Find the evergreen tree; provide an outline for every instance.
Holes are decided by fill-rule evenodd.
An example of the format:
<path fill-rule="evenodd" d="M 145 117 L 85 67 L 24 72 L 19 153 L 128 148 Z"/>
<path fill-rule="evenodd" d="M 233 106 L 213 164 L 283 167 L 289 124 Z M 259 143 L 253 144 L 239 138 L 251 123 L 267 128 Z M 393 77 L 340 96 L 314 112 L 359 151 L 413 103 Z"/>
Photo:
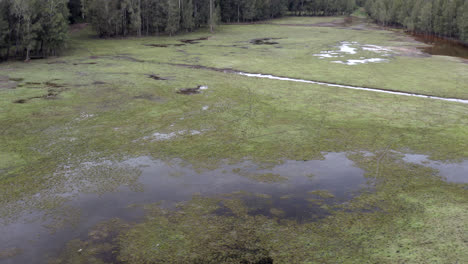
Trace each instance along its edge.
<path fill-rule="evenodd" d="M 7 18 L 7 8 L 6 1 L 2 2 L 0 2 L 0 60 L 5 59 L 8 57 L 9 37 L 10 30 Z"/>
<path fill-rule="evenodd" d="M 173 35 L 179 30 L 180 14 L 177 2 L 172 0 L 168 0 L 167 22 L 165 30 L 171 37 Z"/>
<path fill-rule="evenodd" d="M 68 35 L 68 22 L 67 18 L 69 15 L 66 0 L 42 0 L 40 7 L 41 7 L 40 12 L 41 15 L 38 21 L 39 25 L 37 35 L 38 36 L 37 41 L 40 42 L 40 51 L 44 57 L 50 54 L 55 55 L 58 49 L 64 45 Z"/>
<path fill-rule="evenodd" d="M 424 32 L 424 33 L 428 33 L 432 32 L 433 27 L 432 26 L 432 2 L 427 2 L 423 4 L 423 5 L 419 15 L 419 20 L 418 29 Z"/>
<path fill-rule="evenodd" d="M 460 38 L 464 41 L 468 42 L 468 1 L 465 1 L 463 5 L 459 10 L 458 13 L 458 20 L 457 20 L 459 35 L 460 33 Z"/>
<path fill-rule="evenodd" d="M 191 0 L 184 0 L 182 8 L 183 8 L 182 13 L 182 28 L 186 30 L 186 31 L 190 31 L 194 29 L 195 25 L 194 21 L 193 6 L 193 1 Z"/>

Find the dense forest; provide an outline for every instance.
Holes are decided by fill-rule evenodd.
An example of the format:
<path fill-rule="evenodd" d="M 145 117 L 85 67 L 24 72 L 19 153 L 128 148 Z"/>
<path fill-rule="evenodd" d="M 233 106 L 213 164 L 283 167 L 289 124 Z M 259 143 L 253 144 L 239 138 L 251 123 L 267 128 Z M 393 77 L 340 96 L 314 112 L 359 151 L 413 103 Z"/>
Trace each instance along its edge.
<path fill-rule="evenodd" d="M 413 31 L 452 37 L 468 41 L 468 0 L 0 0 L 0 60 L 10 57 L 30 59 L 32 57 L 44 57 L 56 54 L 65 45 L 68 33 L 68 24 L 73 23 L 89 22 L 100 37 L 106 37 L 136 35 L 135 36 L 165 34 L 172 35 L 181 32 L 189 32 L 206 25 L 210 26 L 212 31 L 218 22 L 249 22 L 274 18 L 287 14 L 325 16 L 351 14 L 359 5 L 364 6 L 370 17 L 385 25 L 403 26 Z"/>
<path fill-rule="evenodd" d="M 366 12 L 374 19 L 380 23 L 387 26 L 402 26 L 413 32 L 443 36 L 460 39 L 468 43 L 468 0 L 367 0 L 365 3 Z"/>

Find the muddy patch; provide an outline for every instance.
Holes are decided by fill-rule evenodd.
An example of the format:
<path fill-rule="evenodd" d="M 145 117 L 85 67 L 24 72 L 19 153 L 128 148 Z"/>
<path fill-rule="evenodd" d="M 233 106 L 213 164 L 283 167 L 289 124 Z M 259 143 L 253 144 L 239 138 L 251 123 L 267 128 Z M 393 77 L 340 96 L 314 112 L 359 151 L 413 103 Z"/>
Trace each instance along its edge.
<path fill-rule="evenodd" d="M 181 42 L 187 44 L 196 44 L 200 43 L 200 41 L 208 40 L 210 38 L 208 37 L 200 37 L 202 38 L 192 39 L 186 39 L 178 40 Z"/>
<path fill-rule="evenodd" d="M 254 39 L 250 40 L 250 43 L 256 45 L 275 45 L 280 43 L 273 41 L 271 40 L 275 40 L 284 39 L 282 38 L 257 38 L 259 39 Z"/>
<path fill-rule="evenodd" d="M 165 100 L 161 97 L 150 94 L 142 94 L 140 95 L 135 96 L 132 98 L 136 99 L 140 99 L 147 100 L 155 102 L 161 102 Z"/>
<path fill-rule="evenodd" d="M 67 64 L 67 62 L 62 60 L 59 60 L 55 61 L 47 62 L 47 64 Z"/>
<path fill-rule="evenodd" d="M 429 46 L 419 47 L 418 48 L 421 52 L 432 55 L 437 55 L 455 57 L 466 59 L 468 59 L 468 44 L 460 42 L 460 41 L 433 36 L 420 34 L 414 34 L 410 36 L 417 41 L 427 44 Z"/>
<path fill-rule="evenodd" d="M 411 47 L 407 46 L 408 47 L 392 47 L 390 48 L 398 54 L 396 55 L 402 56 L 418 58 L 424 58 L 431 57 L 431 55 L 422 51 L 415 47 Z"/>
<path fill-rule="evenodd" d="M 79 65 L 94 65 L 98 63 L 96 62 L 88 62 L 86 63 L 73 63 L 73 65 L 76 65 L 74 66 Z"/>
<path fill-rule="evenodd" d="M 13 103 L 20 104 L 24 104 L 34 99 L 43 99 L 50 100 L 57 99 L 58 95 L 64 90 L 59 90 L 49 89 L 47 93 L 47 94 L 41 96 L 37 96 L 21 99 L 20 99 L 13 101 Z"/>
<path fill-rule="evenodd" d="M 45 82 L 45 85 L 49 87 L 60 88 L 66 87 L 65 86 L 64 84 L 60 84 L 52 82 L 48 81 L 50 82 Z"/>
<path fill-rule="evenodd" d="M 143 44 L 144 46 L 151 47 L 165 48 L 170 47 L 178 47 L 187 45 L 183 43 L 182 43 L 179 43 L 175 44 Z"/>
<path fill-rule="evenodd" d="M 15 81 L 11 79 L 7 76 L 4 76 L 0 75 L 0 89 L 13 89 L 17 87 L 18 85 L 17 81 Z"/>
<path fill-rule="evenodd" d="M 96 81 L 91 84 L 96 85 L 104 85 L 108 83 L 101 81 L 100 81 Z"/>
<path fill-rule="evenodd" d="M 195 69 L 209 70 L 218 72 L 227 73 L 237 73 L 236 71 L 230 68 L 219 68 L 211 67 L 200 65 L 184 64 L 168 63 L 168 65 L 169 65 L 188 68 Z"/>
<path fill-rule="evenodd" d="M 148 78 L 150 78 L 154 80 L 168 80 L 168 78 L 162 77 L 155 74 L 147 74 Z"/>
<path fill-rule="evenodd" d="M 206 86 L 200 85 L 194 88 L 184 88 L 177 91 L 176 93 L 186 95 L 190 95 L 197 94 L 201 93 L 202 90 L 206 90 L 209 88 Z"/>

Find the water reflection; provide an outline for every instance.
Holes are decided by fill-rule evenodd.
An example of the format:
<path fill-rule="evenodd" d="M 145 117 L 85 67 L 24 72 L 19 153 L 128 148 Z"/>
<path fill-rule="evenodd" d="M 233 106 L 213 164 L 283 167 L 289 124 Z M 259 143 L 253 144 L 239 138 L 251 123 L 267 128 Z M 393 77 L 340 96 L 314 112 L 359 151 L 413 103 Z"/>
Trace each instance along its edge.
<path fill-rule="evenodd" d="M 79 213 L 71 213 L 75 226 L 69 225 L 52 233 L 44 225 L 50 220 L 42 221 L 37 219 L 38 213 L 25 216 L 23 220 L 1 227 L 0 252 L 10 249 L 17 249 L 24 252 L 15 257 L 0 259 L 1 264 L 26 263 L 44 263 L 47 255 L 52 256 L 62 249 L 66 242 L 76 238 L 84 238 L 91 227 L 105 220 L 118 217 L 127 221 L 138 221 L 143 215 L 142 209 L 129 205 L 162 202 L 162 206 L 171 207 L 177 202 L 189 200 L 195 194 L 211 196 L 233 193 L 245 202 L 251 214 L 261 214 L 273 217 L 294 219 L 301 221 L 322 216 L 327 213 L 324 204 L 338 204 L 350 198 L 367 185 L 363 170 L 354 166 L 354 163 L 347 158 L 345 153 L 326 153 L 323 160 L 303 161 L 285 161 L 281 165 L 267 164 L 258 164 L 248 161 L 232 165 L 226 165 L 214 170 L 200 170 L 179 161 L 169 163 L 145 157 L 130 159 L 119 165 L 140 169 L 141 175 L 138 180 L 139 190 L 128 186 L 121 186 L 117 192 L 98 194 L 78 194 L 63 210 L 79 209 Z M 113 166 L 110 162 L 94 163 L 87 162 L 85 166 Z M 96 172 L 103 171 L 97 168 Z"/>
<path fill-rule="evenodd" d="M 405 154 L 403 161 L 418 164 L 424 166 L 430 167 L 438 170 L 441 176 L 445 178 L 448 182 L 461 183 L 468 183 L 468 159 L 458 163 L 445 163 L 438 161 L 433 161 L 429 159 L 427 155 L 413 154 Z"/>
<path fill-rule="evenodd" d="M 468 59 L 468 45 L 462 43 L 458 41 L 441 38 L 434 36 L 415 34 L 414 36 L 415 40 L 431 45 L 426 47 L 420 47 L 419 49 L 424 52 L 433 55 L 437 55 L 457 57 L 461 58 Z"/>

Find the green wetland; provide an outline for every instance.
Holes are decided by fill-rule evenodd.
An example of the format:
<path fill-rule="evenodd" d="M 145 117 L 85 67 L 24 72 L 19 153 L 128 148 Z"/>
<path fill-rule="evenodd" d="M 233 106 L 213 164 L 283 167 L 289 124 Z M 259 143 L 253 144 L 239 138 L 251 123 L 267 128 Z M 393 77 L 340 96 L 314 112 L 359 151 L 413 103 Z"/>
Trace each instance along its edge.
<path fill-rule="evenodd" d="M 136 263 L 465 263 L 468 259 L 468 65 L 464 48 L 457 45 L 455 54 L 447 43 L 438 44 L 423 43 L 399 30 L 381 28 L 362 19 L 289 17 L 256 24 L 221 25 L 213 35 L 207 30 L 171 37 L 153 37 L 98 40 L 89 27 L 73 32 L 64 56 L 28 62 L 8 62 L 0 65 L 0 263 Z"/>

